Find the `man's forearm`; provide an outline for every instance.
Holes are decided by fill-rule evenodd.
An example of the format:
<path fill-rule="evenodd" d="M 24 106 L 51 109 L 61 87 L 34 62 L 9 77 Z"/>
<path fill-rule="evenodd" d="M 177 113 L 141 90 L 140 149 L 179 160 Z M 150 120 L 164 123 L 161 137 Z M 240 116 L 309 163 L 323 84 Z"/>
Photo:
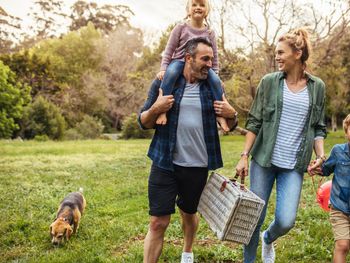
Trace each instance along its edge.
<path fill-rule="evenodd" d="M 155 108 L 152 106 L 149 110 L 142 112 L 140 118 L 142 124 L 145 128 L 149 128 L 149 129 L 153 128 L 156 122 L 157 118 L 159 114 L 157 113 Z"/>

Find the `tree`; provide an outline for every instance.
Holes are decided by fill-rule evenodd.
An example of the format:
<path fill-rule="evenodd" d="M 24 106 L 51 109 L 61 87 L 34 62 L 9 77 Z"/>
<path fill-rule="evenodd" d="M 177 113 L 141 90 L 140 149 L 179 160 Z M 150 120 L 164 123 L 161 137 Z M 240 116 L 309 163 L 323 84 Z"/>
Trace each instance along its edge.
<path fill-rule="evenodd" d="M 27 84 L 31 87 L 31 96 L 35 99 L 36 96 L 43 96 L 49 100 L 59 104 L 59 98 L 60 88 L 59 83 L 55 83 L 55 73 L 50 62 L 49 58 L 41 58 L 36 54 L 28 50 L 24 50 L 16 53 L 7 54 L 0 56 L 0 58 L 3 62 L 5 64 L 10 67 L 11 70 L 16 73 L 16 81 Z"/>
<path fill-rule="evenodd" d="M 47 38 L 51 38 L 57 36 L 67 31 L 64 28 L 62 32 L 63 25 L 62 27 L 64 21 L 67 16 L 63 10 L 64 2 L 61 0 L 36 0 L 33 7 L 31 7 L 31 12 L 28 14 L 32 16 L 35 23 L 31 28 L 37 40 L 41 40 Z"/>
<path fill-rule="evenodd" d="M 235 105 L 243 109 L 246 108 L 248 97 L 244 94 L 251 94 L 254 98 L 255 90 L 260 78 L 265 74 L 276 70 L 274 55 L 275 45 L 280 35 L 298 27 L 307 26 L 313 38 L 314 50 L 316 49 L 315 60 L 311 68 L 319 68 L 330 63 L 336 55 L 337 46 L 335 43 L 344 37 L 350 21 L 350 9 L 349 2 L 344 0 L 330 0 L 322 1 L 323 7 L 321 8 L 311 1 L 307 1 L 302 3 L 296 0 L 287 1 L 263 0 L 232 1 L 226 10 L 225 7 L 226 0 L 221 0 L 222 7 L 215 2 L 221 17 L 226 17 L 225 23 L 220 23 L 219 38 L 223 49 L 227 51 L 228 37 L 227 37 L 230 32 L 237 42 L 241 43 L 240 48 L 236 49 L 239 60 L 235 57 L 231 58 L 223 52 L 224 58 L 224 63 L 230 67 L 230 61 L 239 61 L 240 64 L 245 58 L 247 61 L 247 70 L 241 71 L 249 75 L 243 76 L 232 75 L 232 80 L 249 80 L 243 82 L 243 92 L 238 92 L 243 95 L 235 98 Z M 320 12 L 320 10 L 328 10 L 325 12 Z"/>
<path fill-rule="evenodd" d="M 112 32 L 102 45 L 101 48 L 106 49 L 104 52 L 104 56 L 99 69 L 102 73 L 104 77 L 103 83 L 107 90 L 106 98 L 108 99 L 107 113 L 112 123 L 112 128 L 120 129 L 123 117 L 133 112 L 137 111 L 143 97 L 144 90 L 142 85 L 139 82 L 135 81 L 135 75 L 131 72 L 134 72 L 136 63 L 138 59 L 137 54 L 141 52 L 143 44 L 142 35 L 141 31 L 134 29 L 132 30 L 120 25 L 113 33 Z M 101 80 L 91 81 L 90 82 L 93 87 L 97 83 L 101 84 Z"/>
<path fill-rule="evenodd" d="M 30 93 L 30 88 L 27 86 L 21 86 L 21 84 L 15 82 L 15 74 L 6 66 L 0 60 L 0 138 L 11 138 L 14 132 L 19 129 L 18 121 L 21 119 L 23 112 L 23 108 L 30 100 L 29 91 Z"/>
<path fill-rule="evenodd" d="M 48 39 L 41 42 L 30 51 L 35 54 L 44 61 L 50 60 L 50 69 L 54 74 L 54 82 L 59 83 L 60 91 L 60 95 L 59 105 L 70 127 L 74 127 L 76 122 L 80 121 L 85 113 L 90 114 L 104 110 L 105 106 L 100 104 L 104 101 L 99 99 L 107 95 L 103 85 L 95 86 L 86 86 L 86 83 L 92 78 L 86 78 L 87 74 L 94 77 L 98 77 L 98 68 L 102 60 L 104 52 L 102 47 L 98 52 L 96 48 L 102 40 L 101 35 L 94 27 L 91 23 L 86 27 L 82 28 L 78 31 L 71 32 L 59 39 Z"/>
<path fill-rule="evenodd" d="M 8 14 L 0 5 L 0 53 L 9 53 L 13 48 L 15 44 L 19 39 L 19 34 L 21 29 L 21 25 L 20 23 L 21 19 L 12 15 Z"/>
<path fill-rule="evenodd" d="M 25 138 L 32 139 L 37 136 L 41 136 L 46 135 L 52 139 L 61 139 L 64 133 L 66 125 L 65 120 L 61 113 L 61 110 L 56 106 L 42 97 L 38 97 L 33 104 L 29 105 L 26 109 L 23 120 L 23 133 Z"/>
<path fill-rule="evenodd" d="M 108 34 L 113 31 L 117 29 L 118 26 L 130 27 L 129 21 L 130 17 L 134 14 L 128 6 L 122 5 L 104 5 L 100 7 L 96 3 L 92 2 L 80 1 L 76 1 L 71 8 L 71 13 L 70 17 L 72 21 L 70 26 L 70 30 L 77 30 L 85 26 L 90 22 L 94 25 L 96 29 L 100 29 L 104 34 Z"/>

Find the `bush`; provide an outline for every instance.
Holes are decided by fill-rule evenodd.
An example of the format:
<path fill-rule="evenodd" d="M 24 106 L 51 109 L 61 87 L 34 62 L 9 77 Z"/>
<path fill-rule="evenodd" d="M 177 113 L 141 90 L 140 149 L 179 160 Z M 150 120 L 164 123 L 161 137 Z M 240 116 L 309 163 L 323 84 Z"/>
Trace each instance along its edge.
<path fill-rule="evenodd" d="M 30 89 L 27 85 L 23 85 L 15 82 L 15 73 L 10 70 L 9 67 L 5 66 L 0 59 L 0 138 L 10 138 L 15 134 L 13 133 L 19 129 L 18 121 L 22 118 L 23 109 L 25 105 L 30 102 Z"/>
<path fill-rule="evenodd" d="M 88 115 L 85 115 L 82 121 L 78 123 L 77 124 L 75 128 L 79 134 L 81 134 L 84 139 L 95 139 L 99 137 L 102 133 L 104 129 L 104 124 L 103 126 L 102 121 L 96 118 L 92 117 Z"/>
<path fill-rule="evenodd" d="M 72 129 L 67 130 L 64 135 L 64 140 L 79 140 L 84 139 L 83 135 L 79 133 L 76 129 L 72 128 Z"/>
<path fill-rule="evenodd" d="M 49 137 L 45 134 L 43 135 L 36 135 L 34 138 L 35 141 L 44 142 L 49 140 Z"/>
<path fill-rule="evenodd" d="M 143 130 L 140 128 L 138 123 L 137 120 L 138 117 L 136 113 L 133 113 L 123 121 L 121 137 L 125 139 L 136 138 L 151 138 L 153 134 L 153 130 Z"/>
<path fill-rule="evenodd" d="M 51 139 L 61 139 L 63 135 L 65 130 L 66 124 L 64 117 L 62 116 L 60 108 L 48 101 L 42 97 L 38 97 L 33 104 L 29 105 L 26 109 L 24 116 L 23 121 L 24 134 L 25 138 L 32 139 L 39 135 L 47 135 Z"/>

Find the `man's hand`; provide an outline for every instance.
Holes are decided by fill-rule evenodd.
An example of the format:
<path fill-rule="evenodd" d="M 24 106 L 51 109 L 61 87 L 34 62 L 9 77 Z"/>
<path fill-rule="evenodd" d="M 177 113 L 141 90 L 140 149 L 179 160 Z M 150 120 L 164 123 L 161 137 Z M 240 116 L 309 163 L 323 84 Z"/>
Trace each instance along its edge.
<path fill-rule="evenodd" d="M 159 80 L 163 80 L 165 74 L 165 70 L 161 70 L 161 71 L 156 74 L 158 75 L 156 75 Z"/>
<path fill-rule="evenodd" d="M 309 165 L 308 166 L 307 171 L 310 176 L 319 175 L 323 175 L 321 165 L 322 167 L 323 161 L 324 163 L 323 159 L 320 158 L 312 161 L 311 161 Z"/>
<path fill-rule="evenodd" d="M 174 101 L 174 99 L 173 95 L 171 95 L 163 96 L 163 92 L 162 89 L 159 89 L 159 95 L 157 99 L 150 109 L 155 115 L 159 115 L 159 114 L 167 112 L 173 105 Z"/>
<path fill-rule="evenodd" d="M 229 103 L 226 98 L 224 94 L 222 96 L 222 101 L 214 101 L 214 108 L 216 115 L 226 118 L 234 118 L 236 111 Z"/>

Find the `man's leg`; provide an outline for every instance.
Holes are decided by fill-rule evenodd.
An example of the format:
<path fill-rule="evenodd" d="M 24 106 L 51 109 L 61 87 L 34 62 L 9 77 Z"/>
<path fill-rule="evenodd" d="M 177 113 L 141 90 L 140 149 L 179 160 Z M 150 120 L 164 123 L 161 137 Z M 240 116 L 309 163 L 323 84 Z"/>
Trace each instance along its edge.
<path fill-rule="evenodd" d="M 186 213 L 180 209 L 179 208 L 182 220 L 182 227 L 184 235 L 184 242 L 183 251 L 186 252 L 192 252 L 192 248 L 198 227 L 199 221 L 197 214 L 190 214 Z"/>
<path fill-rule="evenodd" d="M 157 262 L 157 261 L 161 254 L 163 245 L 164 235 L 170 221 L 171 214 L 175 212 L 175 201 L 177 194 L 177 183 L 172 171 L 165 170 L 154 165 L 152 165 L 148 183 L 149 213 L 151 217 L 150 218 L 149 230 L 144 241 L 144 262 L 150 263 Z"/>
<path fill-rule="evenodd" d="M 150 221 L 149 229 L 145 239 L 144 242 L 144 263 L 153 263 L 157 262 L 159 257 L 160 257 L 162 250 L 164 238 L 164 234 L 169 224 L 170 220 L 170 215 L 165 215 L 167 216 L 162 216 L 158 217 L 154 216 L 151 216 Z"/>
<path fill-rule="evenodd" d="M 184 244 L 181 262 L 193 262 L 194 257 L 192 252 L 192 248 L 198 227 L 199 219 L 196 214 L 199 201 L 202 192 L 206 183 L 208 175 L 208 168 L 190 167 L 185 167 L 175 166 L 175 168 L 179 184 L 179 195 L 177 200 L 177 204 L 179 208 L 182 221 L 182 227 L 184 234 Z"/>

